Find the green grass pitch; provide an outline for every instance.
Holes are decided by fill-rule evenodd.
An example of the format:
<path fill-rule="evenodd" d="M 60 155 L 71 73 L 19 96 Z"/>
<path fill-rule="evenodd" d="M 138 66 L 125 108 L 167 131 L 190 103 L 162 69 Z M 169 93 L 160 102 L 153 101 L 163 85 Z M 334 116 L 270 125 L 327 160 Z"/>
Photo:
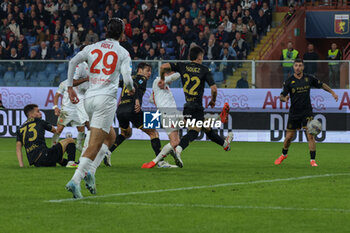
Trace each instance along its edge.
<path fill-rule="evenodd" d="M 74 170 L 61 167 L 51 168 L 39 168 L 29 167 L 25 157 L 26 168 L 19 168 L 15 153 L 15 139 L 0 138 L 0 233 L 32 232 L 37 233 L 75 232 L 90 233 L 124 232 L 128 233 L 139 232 L 162 233 L 212 232 L 292 233 L 333 232 L 340 233 L 350 231 L 350 218 L 350 144 L 317 144 L 317 161 L 320 167 L 310 167 L 308 148 L 306 143 L 293 143 L 289 152 L 289 157 L 279 167 L 272 164 L 280 154 L 282 143 L 253 143 L 233 142 L 231 152 L 226 152 L 212 142 L 194 142 L 183 153 L 184 169 L 160 169 L 156 168 L 145 170 L 140 168 L 143 163 L 151 160 L 153 156 L 150 141 L 126 141 L 112 156 L 113 167 L 108 168 L 103 165 L 97 170 L 96 178 L 98 195 L 93 199 L 82 184 L 82 193 L 86 199 L 75 201 L 65 201 L 72 196 L 63 188 L 73 175 Z M 63 200 L 62 202 L 48 202 L 48 200 Z"/>

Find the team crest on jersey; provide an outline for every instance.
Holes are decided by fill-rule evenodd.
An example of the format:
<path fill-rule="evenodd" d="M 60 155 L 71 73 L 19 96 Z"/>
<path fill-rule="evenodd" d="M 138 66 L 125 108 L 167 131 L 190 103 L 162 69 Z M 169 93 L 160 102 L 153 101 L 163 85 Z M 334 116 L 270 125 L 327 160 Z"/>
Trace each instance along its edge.
<path fill-rule="evenodd" d="M 294 95 L 295 91 L 295 88 L 292 88 L 292 92 Z"/>
<path fill-rule="evenodd" d="M 296 81 L 292 81 L 291 84 L 294 84 L 295 82 Z"/>
<path fill-rule="evenodd" d="M 158 109 L 156 112 L 152 111 L 153 112 L 144 112 L 143 119 L 143 127 L 146 129 L 151 129 L 149 128 L 157 129 L 161 128 L 161 122 L 160 118 L 161 114 Z"/>
<path fill-rule="evenodd" d="M 139 82 L 140 85 L 141 83 L 142 85 L 143 81 L 141 78 L 138 82 Z"/>
<path fill-rule="evenodd" d="M 349 33 L 349 14 L 335 14 L 334 23 L 334 32 L 337 34 L 345 34 Z"/>

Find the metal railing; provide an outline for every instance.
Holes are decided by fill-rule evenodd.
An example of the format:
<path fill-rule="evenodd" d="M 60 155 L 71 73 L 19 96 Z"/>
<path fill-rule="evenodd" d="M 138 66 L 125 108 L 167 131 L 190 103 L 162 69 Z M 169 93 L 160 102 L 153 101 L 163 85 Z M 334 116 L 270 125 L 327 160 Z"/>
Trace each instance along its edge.
<path fill-rule="evenodd" d="M 291 74 L 292 70 L 283 68 L 283 61 L 277 60 L 204 60 L 203 64 L 211 69 L 212 74 L 215 81 L 219 87 L 236 88 L 239 80 L 244 83 L 250 88 L 280 88 L 285 78 Z M 11 60 L 0 60 L 0 86 L 30 86 L 34 87 L 41 86 L 58 86 L 60 82 L 67 78 L 68 60 L 62 60 L 58 61 L 54 60 L 45 61 L 41 60 L 21 60 L 17 61 Z M 305 61 L 305 71 L 313 74 L 322 81 L 329 84 L 333 88 L 349 88 L 350 78 L 350 60 L 332 61 L 319 60 L 317 61 Z M 152 68 L 152 74 L 147 84 L 147 87 L 152 87 L 153 80 L 160 75 L 160 67 L 162 63 L 171 62 L 189 62 L 187 61 L 177 61 L 173 60 L 169 61 L 161 60 L 154 61 L 146 60 L 137 60 L 132 62 L 134 73 L 139 62 L 146 62 L 151 64 Z M 170 85 L 176 88 L 183 86 L 181 80 L 177 80 Z M 337 66 L 331 67 L 334 62 L 339 63 Z"/>

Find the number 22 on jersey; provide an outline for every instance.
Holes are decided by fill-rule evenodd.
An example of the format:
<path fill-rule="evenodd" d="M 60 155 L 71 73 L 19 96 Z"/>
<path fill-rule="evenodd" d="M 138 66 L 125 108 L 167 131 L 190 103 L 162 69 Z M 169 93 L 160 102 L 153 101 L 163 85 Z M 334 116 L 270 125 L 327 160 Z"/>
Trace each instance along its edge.
<path fill-rule="evenodd" d="M 182 76 L 186 79 L 186 81 L 183 87 L 184 92 L 189 94 L 190 95 L 198 95 L 198 91 L 197 93 L 196 89 L 200 84 L 200 79 L 196 76 L 190 77 L 190 75 L 186 73 Z M 188 87 L 191 82 L 190 88 Z"/>
<path fill-rule="evenodd" d="M 103 53 L 100 49 L 96 49 L 91 52 L 92 55 L 97 54 L 97 56 L 90 68 L 90 73 L 96 74 L 100 74 L 101 72 L 101 70 L 100 69 L 96 69 L 95 67 L 102 59 L 102 61 L 104 68 L 102 68 L 102 72 L 106 75 L 110 75 L 115 71 L 118 59 L 118 55 L 113 51 L 110 51 L 104 54 Z M 108 60 L 110 56 L 112 58 L 112 62 L 108 63 Z"/>

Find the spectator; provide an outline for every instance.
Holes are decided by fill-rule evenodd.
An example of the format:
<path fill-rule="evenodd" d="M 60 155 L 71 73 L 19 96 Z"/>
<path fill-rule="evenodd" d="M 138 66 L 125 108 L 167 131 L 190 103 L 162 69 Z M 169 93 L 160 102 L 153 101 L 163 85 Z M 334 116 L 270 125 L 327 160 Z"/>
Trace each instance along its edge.
<path fill-rule="evenodd" d="M 242 0 L 241 3 L 242 9 L 244 10 L 248 10 L 251 6 L 251 1 L 249 0 Z"/>
<path fill-rule="evenodd" d="M 160 35 L 164 35 L 166 34 L 168 29 L 167 25 L 164 24 L 164 20 L 161 18 L 160 20 L 159 18 L 159 23 L 160 24 L 156 25 L 155 30 L 155 32 L 159 34 Z"/>
<path fill-rule="evenodd" d="M 49 24 L 50 17 L 49 12 L 46 11 L 43 4 L 41 3 L 39 3 L 38 6 L 37 15 L 38 19 L 43 21 L 45 24 Z"/>
<path fill-rule="evenodd" d="M 150 42 L 146 42 L 144 46 L 140 49 L 142 49 L 142 53 L 145 55 L 142 57 L 146 57 L 149 53 L 149 51 L 152 47 L 152 43 Z"/>
<path fill-rule="evenodd" d="M 169 54 L 168 56 L 166 53 L 165 48 L 161 47 L 159 50 L 159 60 L 170 60 Z"/>
<path fill-rule="evenodd" d="M 85 43 L 88 44 L 96 43 L 99 39 L 97 34 L 91 29 L 90 30 L 89 28 L 88 33 L 85 38 Z"/>
<path fill-rule="evenodd" d="M 216 40 L 219 44 L 221 46 L 224 44 L 222 43 L 228 40 L 228 33 L 224 30 L 224 26 L 222 25 L 221 24 L 218 28 L 218 30 L 215 34 Z"/>
<path fill-rule="evenodd" d="M 18 39 L 20 35 L 20 28 L 18 24 L 17 24 L 15 19 L 12 19 L 11 22 L 8 27 L 9 27 L 11 31 L 15 36 Z"/>
<path fill-rule="evenodd" d="M 26 38 L 25 38 L 23 34 L 20 34 L 20 36 L 18 42 L 19 43 L 21 43 L 22 44 L 25 51 L 28 51 L 29 46 L 28 48 L 28 42 Z"/>
<path fill-rule="evenodd" d="M 258 13 L 259 9 L 257 7 L 256 3 L 253 1 L 251 4 L 251 8 L 249 9 L 250 13 L 250 14 L 252 17 L 255 22 L 258 17 Z"/>
<path fill-rule="evenodd" d="M 293 63 L 295 59 L 299 57 L 299 52 L 293 48 L 293 44 L 290 40 L 287 45 L 287 48 L 282 50 L 282 52 L 280 60 L 281 60 L 285 61 L 282 63 L 283 69 L 283 80 L 286 81 L 289 77 L 291 75 L 294 73 L 293 67 Z"/>
<path fill-rule="evenodd" d="M 207 49 L 208 41 L 204 36 L 204 33 L 203 32 L 199 32 L 199 35 L 196 43 L 198 43 L 196 44 L 205 50 Z"/>
<path fill-rule="evenodd" d="M 239 16 L 237 20 L 236 31 L 241 32 L 243 31 L 243 24 L 244 26 L 242 18 L 240 17 Z"/>
<path fill-rule="evenodd" d="M 18 43 L 18 49 L 17 53 L 18 55 L 18 59 L 24 60 L 22 59 L 27 59 L 27 55 L 28 53 L 24 48 L 23 44 L 22 43 Z"/>
<path fill-rule="evenodd" d="M 267 23 L 267 31 L 270 31 L 272 20 L 272 13 L 268 6 L 268 4 L 269 3 L 265 2 L 264 1 L 263 6 L 261 9 L 263 10 L 265 17 L 266 15 Z"/>
<path fill-rule="evenodd" d="M 183 38 L 181 38 L 179 45 L 178 52 L 177 50 L 176 56 L 177 54 L 176 58 L 179 60 L 187 60 L 188 58 L 188 46 Z"/>
<path fill-rule="evenodd" d="M 292 4 L 289 6 L 289 10 L 286 15 L 286 20 L 288 21 L 292 18 L 295 13 L 295 9 L 293 5 Z"/>
<path fill-rule="evenodd" d="M 329 83 L 332 88 L 339 88 L 340 86 L 340 72 L 339 74 L 340 68 L 340 64 L 339 62 L 335 62 L 341 60 L 341 51 L 337 48 L 337 44 L 336 43 L 332 43 L 331 45 L 331 49 L 329 51 L 328 49 L 327 60 L 334 60 L 334 63 L 333 61 L 328 63 L 329 73 Z"/>
<path fill-rule="evenodd" d="M 143 40 L 141 32 L 139 28 L 133 28 L 133 32 L 132 41 L 138 43 L 136 44 L 140 44 L 142 41 Z"/>
<path fill-rule="evenodd" d="M 223 72 L 224 76 L 224 80 L 227 80 L 228 76 L 232 75 L 233 67 L 234 64 L 231 62 L 227 62 L 235 59 L 235 57 L 231 56 L 228 49 L 232 47 L 224 47 L 222 50 L 222 55 L 220 56 L 220 60 L 223 60 L 223 62 L 221 62 L 219 68 L 219 72 Z"/>
<path fill-rule="evenodd" d="M 9 59 L 12 60 L 18 60 L 19 59 L 16 48 L 11 48 L 10 53 Z"/>
<path fill-rule="evenodd" d="M 155 54 L 155 50 L 152 48 L 151 47 L 148 53 L 148 54 L 145 59 L 148 60 L 157 60 L 158 59 L 156 55 Z"/>
<path fill-rule="evenodd" d="M 183 35 L 184 36 L 182 36 L 186 43 L 187 44 L 191 44 L 191 43 L 196 41 L 197 40 L 197 36 L 193 33 L 189 25 L 186 25 L 185 28 Z"/>
<path fill-rule="evenodd" d="M 68 7 L 72 15 L 76 13 L 78 11 L 78 7 L 77 6 L 74 2 L 74 0 L 69 0 Z"/>
<path fill-rule="evenodd" d="M 140 48 L 144 48 L 145 44 L 147 43 L 151 44 L 152 42 L 149 38 L 149 37 L 148 33 L 144 32 L 142 35 L 142 41 L 140 45 Z"/>
<path fill-rule="evenodd" d="M 132 55 L 133 55 L 132 59 L 136 60 L 143 59 L 144 57 L 143 53 L 142 53 L 141 49 L 139 49 L 138 45 L 135 41 L 132 45 L 133 51 Z"/>
<path fill-rule="evenodd" d="M 54 0 L 50 0 L 46 2 L 44 9 L 50 13 L 51 14 L 53 14 L 54 10 L 55 12 L 55 7 Z"/>
<path fill-rule="evenodd" d="M 208 46 L 206 52 L 206 58 L 209 60 L 218 60 L 220 57 L 220 53 L 221 49 L 219 45 L 216 42 L 215 35 L 213 34 L 211 34 L 208 41 Z"/>
<path fill-rule="evenodd" d="M 231 15 L 230 20 L 232 23 L 237 23 L 238 21 L 238 16 L 237 11 L 234 10 Z"/>
<path fill-rule="evenodd" d="M 68 57 L 72 55 L 73 53 L 73 48 L 69 42 L 67 37 L 64 37 L 64 41 L 62 43 L 61 48 L 64 54 L 64 57 Z"/>
<path fill-rule="evenodd" d="M 199 13 L 199 10 L 198 10 L 196 2 L 192 2 L 192 6 L 190 12 L 189 12 L 191 17 L 193 18 L 197 18 Z"/>
<path fill-rule="evenodd" d="M 209 27 L 211 30 L 216 29 L 218 24 L 218 20 L 214 11 L 211 11 L 210 16 L 211 17 L 207 18 L 207 22 L 209 26 Z"/>
<path fill-rule="evenodd" d="M 222 26 L 224 27 L 224 31 L 227 31 L 225 32 L 230 33 L 232 30 L 232 23 L 229 21 L 229 17 L 227 16 L 226 15 L 223 21 Z"/>
<path fill-rule="evenodd" d="M 81 43 L 80 42 L 78 34 L 75 30 L 75 28 L 72 24 L 70 27 L 70 33 L 68 37 L 68 42 L 76 48 L 79 46 L 77 45 Z"/>
<path fill-rule="evenodd" d="M 236 88 L 249 88 L 249 85 L 247 79 L 248 75 L 247 71 L 242 71 L 241 74 L 241 79 L 238 80 L 236 86 Z"/>
<path fill-rule="evenodd" d="M 34 60 L 35 59 L 39 59 L 38 55 L 35 49 L 33 49 L 30 51 L 30 55 L 29 59 Z"/>
<path fill-rule="evenodd" d="M 46 60 L 51 59 L 52 55 L 51 57 L 51 52 L 48 48 L 46 44 L 46 42 L 42 41 L 39 48 L 38 53 L 39 59 L 41 59 Z"/>
<path fill-rule="evenodd" d="M 39 44 L 43 41 L 46 41 L 46 36 L 44 32 L 44 31 L 41 30 L 40 27 L 37 27 L 36 30 L 36 38 L 35 45 L 41 45 Z"/>
<path fill-rule="evenodd" d="M 249 21 L 253 19 L 250 14 L 250 12 L 247 8 L 244 12 L 244 17 L 242 19 L 243 24 L 245 24 L 245 25 L 249 23 Z"/>
<path fill-rule="evenodd" d="M 257 30 L 254 20 L 250 20 L 248 24 L 248 29 L 252 34 L 253 42 L 254 47 L 255 45 L 258 37 L 257 33 Z"/>
<path fill-rule="evenodd" d="M 304 54 L 303 59 L 305 61 L 311 60 L 316 61 L 314 60 L 319 60 L 319 56 L 314 50 L 314 45 L 311 43 L 309 43 L 307 48 L 307 52 Z M 304 72 L 310 74 L 315 75 L 317 71 L 317 63 L 315 62 L 305 62 L 305 65 Z"/>
<path fill-rule="evenodd" d="M 235 38 L 232 42 L 232 46 L 236 52 L 237 54 L 237 58 L 238 60 L 242 60 L 246 59 L 247 53 L 247 46 L 245 41 L 241 38 L 241 34 L 240 32 L 236 32 Z"/>
<path fill-rule="evenodd" d="M 266 35 L 268 25 L 266 15 L 265 17 L 264 13 L 262 9 L 259 10 L 259 15 L 257 19 L 256 23 L 258 38 L 260 39 L 265 35 Z"/>
<path fill-rule="evenodd" d="M 0 59 L 6 59 L 7 57 L 5 48 L 0 44 Z"/>
<path fill-rule="evenodd" d="M 196 17 L 194 20 L 193 18 L 192 25 L 192 32 L 196 35 L 198 35 L 199 32 L 201 32 L 200 26 L 198 22 L 198 20 Z"/>
<path fill-rule="evenodd" d="M 247 55 L 249 54 L 249 50 L 250 51 L 253 49 L 254 45 L 253 40 L 253 36 L 252 34 L 248 29 L 247 25 L 243 25 L 243 31 L 241 37 L 242 35 L 242 37 L 245 41 L 247 45 Z"/>
<path fill-rule="evenodd" d="M 63 60 L 65 58 L 64 53 L 61 47 L 60 48 L 60 43 L 59 41 L 55 41 L 54 45 L 52 49 L 52 59 L 57 60 Z"/>
<path fill-rule="evenodd" d="M 211 33 L 210 29 L 208 25 L 207 24 L 204 28 L 204 33 L 203 31 L 204 36 L 208 41 L 209 39 L 209 38 L 211 34 Z"/>

